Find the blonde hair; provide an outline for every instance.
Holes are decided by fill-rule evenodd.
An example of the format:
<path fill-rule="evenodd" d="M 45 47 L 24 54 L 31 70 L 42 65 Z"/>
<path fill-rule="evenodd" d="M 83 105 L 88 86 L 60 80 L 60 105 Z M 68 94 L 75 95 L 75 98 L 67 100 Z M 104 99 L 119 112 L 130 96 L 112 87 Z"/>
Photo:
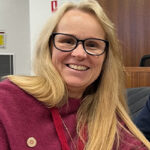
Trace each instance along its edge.
<path fill-rule="evenodd" d="M 49 20 L 41 33 L 36 46 L 36 52 L 34 64 L 34 68 L 35 76 L 10 76 L 8 77 L 10 80 L 40 101 L 44 103 L 50 107 L 57 106 L 61 106 L 67 102 L 67 90 L 64 82 L 62 78 L 53 65 L 51 61 L 51 50 L 49 44 L 50 35 L 54 32 L 59 21 L 63 17 L 64 13 L 71 9 L 77 9 L 91 13 L 95 15 L 103 28 L 106 34 L 106 38 L 109 42 L 109 48 L 105 62 L 103 66 L 103 70 L 98 80 L 96 81 L 98 84 L 96 88 L 96 92 L 92 93 L 85 92 L 84 98 L 80 107 L 77 114 L 78 115 L 77 130 L 78 135 L 83 139 L 81 132 L 85 125 L 87 126 L 88 135 L 88 139 L 85 144 L 86 144 L 85 149 L 88 150 L 111 150 L 117 136 L 119 142 L 119 138 L 118 125 L 125 130 L 121 125 L 118 120 L 119 118 L 124 121 L 127 127 L 134 136 L 140 140 L 148 148 L 150 148 L 150 144 L 132 122 L 127 113 L 127 108 L 125 100 L 125 94 L 123 65 L 122 63 L 120 49 L 115 31 L 114 26 L 107 16 L 105 14 L 103 10 L 96 0 L 82 0 L 81 2 L 76 4 L 70 2 L 66 3 L 60 8 L 56 12 Z M 94 88 L 95 84 L 89 88 Z"/>

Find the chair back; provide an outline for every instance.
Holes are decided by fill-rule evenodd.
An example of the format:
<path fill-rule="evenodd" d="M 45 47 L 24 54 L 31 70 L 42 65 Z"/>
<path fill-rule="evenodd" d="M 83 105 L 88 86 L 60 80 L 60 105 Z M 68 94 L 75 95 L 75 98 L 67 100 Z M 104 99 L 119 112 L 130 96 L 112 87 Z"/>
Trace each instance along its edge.
<path fill-rule="evenodd" d="M 150 67 L 150 53 L 149 55 L 145 55 L 141 58 L 140 65 L 138 66 L 145 67 Z"/>

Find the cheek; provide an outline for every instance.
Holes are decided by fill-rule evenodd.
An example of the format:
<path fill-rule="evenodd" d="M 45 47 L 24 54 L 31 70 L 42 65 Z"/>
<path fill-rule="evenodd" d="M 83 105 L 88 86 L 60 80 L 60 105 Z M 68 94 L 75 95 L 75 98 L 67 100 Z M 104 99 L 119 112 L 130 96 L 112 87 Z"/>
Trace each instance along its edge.
<path fill-rule="evenodd" d="M 61 55 L 62 52 L 58 50 L 54 47 L 52 47 L 52 61 L 53 63 L 60 59 Z"/>
<path fill-rule="evenodd" d="M 99 76 L 102 70 L 105 58 L 105 56 L 102 56 L 104 57 L 100 57 L 102 58 L 96 61 L 95 59 L 96 63 L 95 61 L 95 68 L 94 71 L 95 69 L 95 74 L 97 74 Z"/>
<path fill-rule="evenodd" d="M 57 51 L 53 46 L 52 51 L 52 61 L 53 65 L 57 68 L 57 60 L 59 60 L 59 54 L 58 56 Z"/>
<path fill-rule="evenodd" d="M 97 69 L 98 67 L 100 71 L 102 67 L 105 59 L 105 55 L 104 55 L 100 56 L 100 57 L 96 59 L 97 58 L 93 59 L 93 64 L 95 64 L 95 66 Z M 95 61 L 96 62 L 94 62 L 94 61 Z"/>
<path fill-rule="evenodd" d="M 52 50 L 52 62 L 54 66 L 54 68 L 55 66 L 58 71 L 62 66 L 63 62 L 65 58 L 65 53 L 62 52 L 54 48 Z"/>

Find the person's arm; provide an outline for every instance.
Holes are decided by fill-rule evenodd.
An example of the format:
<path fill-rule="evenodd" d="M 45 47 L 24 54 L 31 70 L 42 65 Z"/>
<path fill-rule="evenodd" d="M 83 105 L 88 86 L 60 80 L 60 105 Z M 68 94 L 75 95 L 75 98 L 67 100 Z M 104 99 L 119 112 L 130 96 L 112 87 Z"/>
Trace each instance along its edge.
<path fill-rule="evenodd" d="M 149 99 L 146 103 L 146 104 L 136 117 L 134 121 L 134 122 L 138 128 L 142 131 L 146 138 L 150 141 L 150 96 Z"/>
<path fill-rule="evenodd" d="M 2 123 L 0 121 L 0 150 L 10 150 L 9 145 L 9 144 L 5 130 Z"/>

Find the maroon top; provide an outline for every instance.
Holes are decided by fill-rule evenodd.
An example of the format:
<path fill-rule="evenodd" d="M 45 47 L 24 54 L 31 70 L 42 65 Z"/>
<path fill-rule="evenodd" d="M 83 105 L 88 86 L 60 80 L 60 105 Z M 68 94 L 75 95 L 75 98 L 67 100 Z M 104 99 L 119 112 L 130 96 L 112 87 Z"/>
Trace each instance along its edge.
<path fill-rule="evenodd" d="M 26 150 L 30 149 L 37 150 L 61 150 L 61 145 L 57 135 L 55 127 L 52 118 L 51 114 L 50 109 L 37 100 L 33 97 L 25 92 L 15 85 L 8 80 L 6 80 L 0 83 L 0 150 Z M 76 134 L 76 113 L 80 105 L 80 100 L 74 99 L 69 99 L 68 103 L 59 110 L 60 114 L 68 129 L 74 141 L 77 139 Z M 122 129 L 121 134 L 122 139 L 120 142 L 120 150 L 133 150 L 140 146 L 144 147 L 139 150 L 147 150 L 141 143 L 141 142 L 134 137 L 127 133 L 126 133 Z M 67 131 L 64 129 L 68 144 L 70 148 L 74 146 Z"/>

